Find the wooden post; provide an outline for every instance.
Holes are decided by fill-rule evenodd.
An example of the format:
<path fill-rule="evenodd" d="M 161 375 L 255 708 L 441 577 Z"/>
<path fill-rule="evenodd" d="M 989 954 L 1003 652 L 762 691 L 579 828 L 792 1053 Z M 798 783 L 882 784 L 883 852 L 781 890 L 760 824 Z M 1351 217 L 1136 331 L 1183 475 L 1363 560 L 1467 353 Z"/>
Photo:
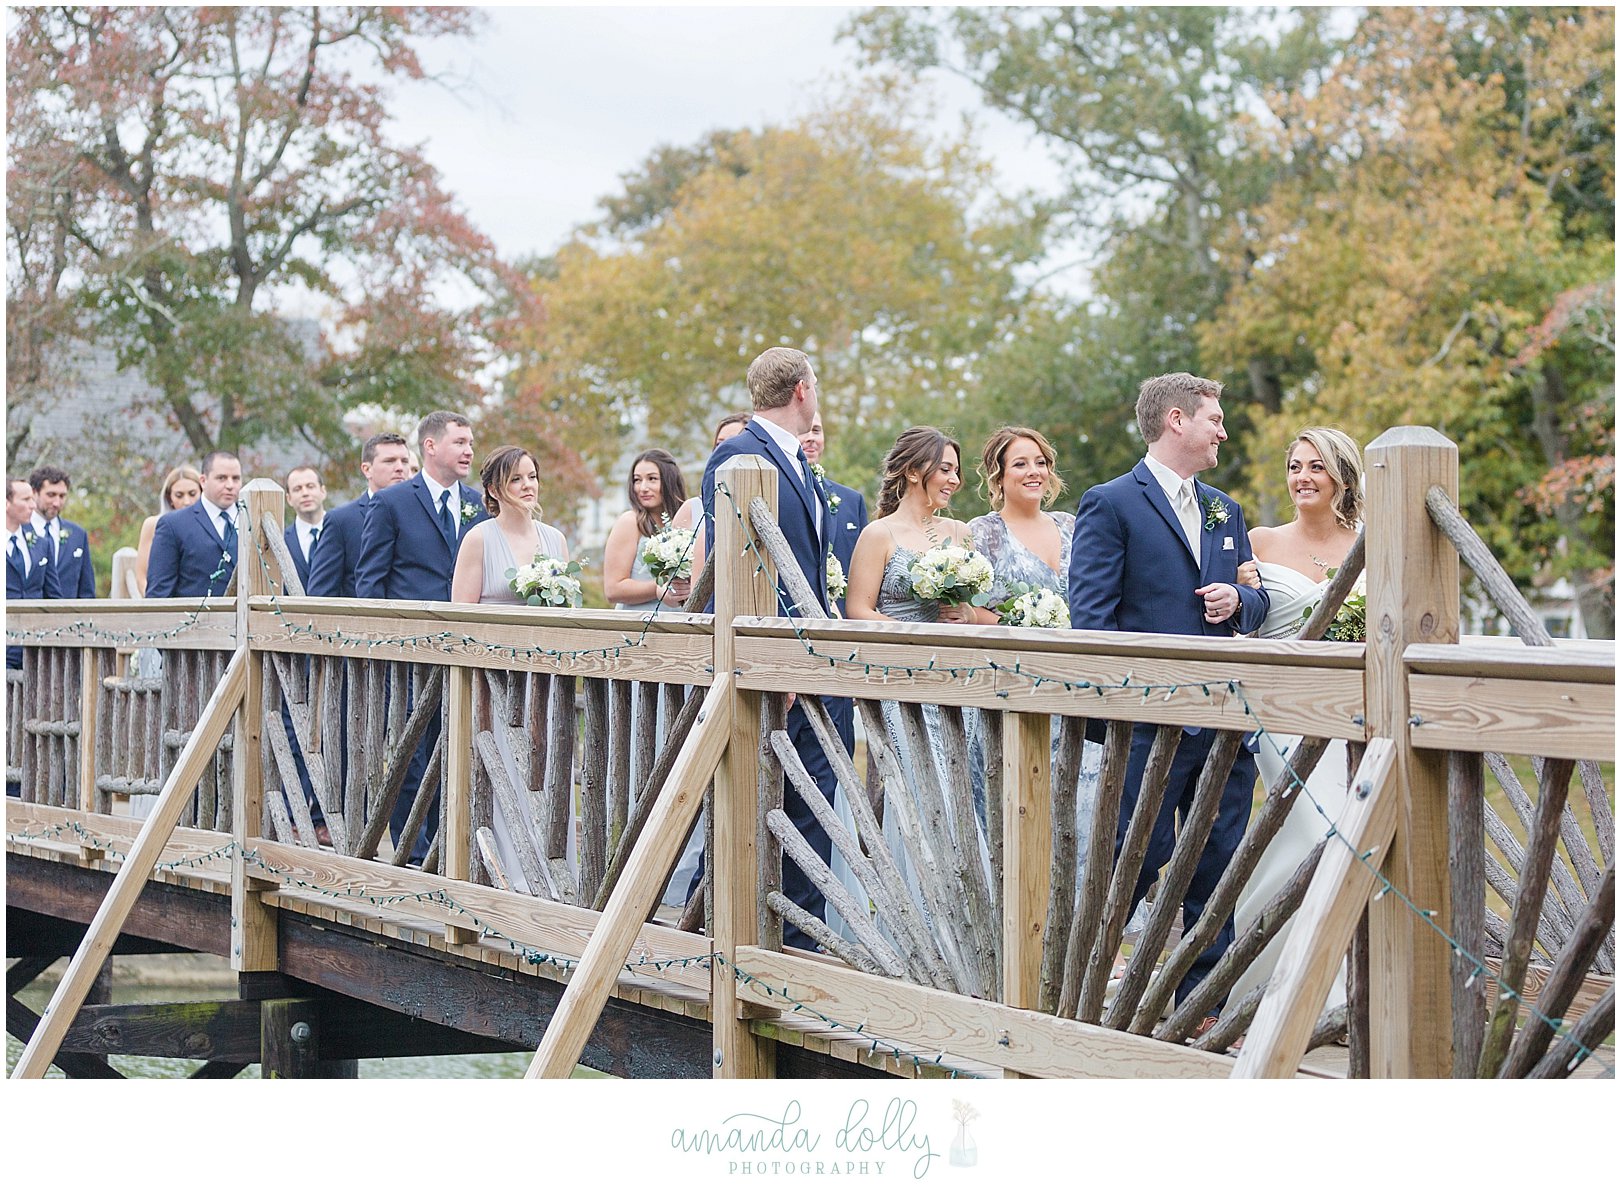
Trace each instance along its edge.
<path fill-rule="evenodd" d="M 1366 448 L 1368 605 L 1365 683 L 1369 733 L 1395 741 L 1399 800 L 1394 836 L 1383 873 L 1412 904 L 1443 923 L 1451 921 L 1448 857 L 1448 772 L 1445 752 L 1416 750 L 1412 745 L 1408 685 L 1403 656 L 1409 644 L 1456 644 L 1459 631 L 1459 557 L 1426 511 L 1426 492 L 1437 484 L 1456 502 L 1459 468 L 1457 447 L 1432 428 L 1411 426 L 1388 429 Z M 1452 1073 L 1451 948 L 1400 897 L 1389 894 L 1370 907 L 1370 1069 L 1374 1077 L 1447 1077 Z"/>
<path fill-rule="evenodd" d="M 447 675 L 447 712 L 443 728 L 444 764 L 445 777 L 443 791 L 441 833 L 441 872 L 448 878 L 465 881 L 470 878 L 471 849 L 470 802 L 473 755 L 472 670 L 461 666 L 449 668 Z M 449 923 L 446 927 L 446 940 L 453 944 L 471 944 L 478 939 L 477 930 Z"/>
<path fill-rule="evenodd" d="M 1044 927 L 1052 873 L 1051 780 L 1051 721 L 1047 715 L 1008 712 L 1002 716 L 1003 742 L 1003 883 L 1001 894 L 1003 937 L 1003 999 L 1008 1007 L 1039 1008 Z M 1008 1070 L 1005 1077 L 1020 1076 Z"/>
<path fill-rule="evenodd" d="M 245 649 L 246 669 L 243 697 L 234 728 L 231 828 L 235 847 L 232 857 L 232 915 L 231 958 L 234 971 L 274 971 L 278 965 L 276 911 L 264 904 L 260 892 L 271 885 L 252 878 L 245 857 L 261 834 L 264 811 L 263 736 L 266 714 L 274 715 L 273 730 L 282 730 L 278 707 L 265 705 L 263 672 L 264 656 L 252 650 L 248 629 L 249 599 L 281 591 L 272 581 L 279 570 L 269 548 L 262 539 L 266 516 L 280 525 L 284 514 L 284 492 L 275 482 L 256 478 L 243 491 L 247 512 L 238 514 L 237 603 L 237 641 Z M 302 790 L 294 786 L 285 795 L 301 798 Z"/>
<path fill-rule="evenodd" d="M 774 1042 L 754 1036 L 739 1002 L 735 966 L 737 947 L 758 945 L 759 858 L 756 848 L 760 752 L 761 694 L 736 691 L 728 746 L 716 772 L 713 802 L 713 936 L 717 955 L 724 960 L 713 971 L 711 1010 L 717 1078 L 766 1078 L 774 1075 Z M 777 615 L 776 574 L 762 546 L 752 547 L 745 509 L 758 495 L 775 516 L 778 485 L 776 469 L 757 456 L 741 456 L 724 462 L 717 472 L 713 527 L 715 570 L 714 665 L 716 677 L 734 672 L 736 656 L 732 622 L 735 617 Z"/>
<path fill-rule="evenodd" d="M 79 811 L 93 814 L 96 810 L 96 750 L 98 694 L 101 688 L 100 650 L 86 646 L 80 649 L 79 724 L 78 749 L 78 781 L 77 798 Z"/>

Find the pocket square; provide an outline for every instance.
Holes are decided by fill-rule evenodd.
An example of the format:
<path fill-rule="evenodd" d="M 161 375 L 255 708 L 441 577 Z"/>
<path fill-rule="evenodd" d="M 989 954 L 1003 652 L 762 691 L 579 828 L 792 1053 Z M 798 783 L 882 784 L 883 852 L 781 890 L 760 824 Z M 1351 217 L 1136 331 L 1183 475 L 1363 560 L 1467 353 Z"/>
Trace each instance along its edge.
<path fill-rule="evenodd" d="M 1223 537 L 1223 543 L 1222 547 L 1224 551 L 1230 551 L 1234 549 L 1234 540 L 1231 536 Z"/>
<path fill-rule="evenodd" d="M 81 557 L 83 553 L 83 548 L 76 548 L 73 552 L 72 556 L 75 558 Z"/>

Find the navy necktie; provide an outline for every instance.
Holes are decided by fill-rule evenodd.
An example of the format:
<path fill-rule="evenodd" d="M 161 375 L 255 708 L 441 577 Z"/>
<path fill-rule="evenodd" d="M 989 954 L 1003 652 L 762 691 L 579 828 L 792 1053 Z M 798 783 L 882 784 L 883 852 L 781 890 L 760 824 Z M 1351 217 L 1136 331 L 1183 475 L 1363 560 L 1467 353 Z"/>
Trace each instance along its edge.
<path fill-rule="evenodd" d="M 439 517 L 441 530 L 448 544 L 454 547 L 456 536 L 454 521 L 449 506 L 449 498 L 450 492 L 447 488 L 441 495 Z"/>
<path fill-rule="evenodd" d="M 232 511 L 228 509 L 223 516 L 223 529 L 222 536 L 225 554 L 230 558 L 234 558 L 237 545 L 237 532 Z"/>
<path fill-rule="evenodd" d="M 320 527 L 313 527 L 310 533 L 310 541 L 307 553 L 307 560 L 311 560 L 319 539 L 320 531 Z"/>

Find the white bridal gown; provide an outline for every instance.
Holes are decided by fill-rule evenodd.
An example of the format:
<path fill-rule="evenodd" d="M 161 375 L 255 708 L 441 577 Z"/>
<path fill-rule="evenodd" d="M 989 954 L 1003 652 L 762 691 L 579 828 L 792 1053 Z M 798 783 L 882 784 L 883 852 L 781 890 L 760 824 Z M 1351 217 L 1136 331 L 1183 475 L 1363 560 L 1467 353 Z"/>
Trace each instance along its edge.
<path fill-rule="evenodd" d="M 1294 793 L 1294 804 L 1240 896 L 1235 909 L 1235 926 L 1241 936 L 1269 900 L 1284 886 L 1306 855 L 1327 835 L 1331 823 L 1337 822 L 1349 798 L 1348 748 L 1342 740 L 1332 740 L 1306 783 L 1306 790 Z M 1259 575 L 1271 598 L 1271 609 L 1257 635 L 1271 639 L 1294 637 L 1329 585 L 1327 579 L 1317 583 L 1289 567 L 1258 560 Z M 1257 766 L 1264 787 L 1269 790 L 1285 770 L 1285 758 L 1299 742 L 1298 736 L 1262 735 L 1258 741 Z M 1236 1004 L 1250 989 L 1271 976 L 1292 925 L 1290 920 L 1238 980 L 1229 997 Z M 1345 1001 L 1345 967 L 1342 963 L 1326 1005 L 1329 1009 Z M 1341 845 L 1335 839 L 1327 845 Z"/>

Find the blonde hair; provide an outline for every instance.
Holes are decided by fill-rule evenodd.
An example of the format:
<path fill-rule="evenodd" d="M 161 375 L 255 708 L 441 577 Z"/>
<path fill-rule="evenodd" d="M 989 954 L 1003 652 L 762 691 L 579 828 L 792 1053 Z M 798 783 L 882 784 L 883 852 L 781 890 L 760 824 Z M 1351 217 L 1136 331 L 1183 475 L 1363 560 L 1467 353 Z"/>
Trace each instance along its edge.
<path fill-rule="evenodd" d="M 165 477 L 161 489 L 161 501 L 164 512 L 173 510 L 171 495 L 173 486 L 182 479 L 191 480 L 201 491 L 202 477 L 199 471 L 188 464 L 183 464 L 170 470 Z"/>
<path fill-rule="evenodd" d="M 1005 426 L 994 432 L 986 441 L 982 450 L 981 470 L 988 502 L 993 510 L 1000 510 L 1005 501 L 1002 479 L 1004 469 L 1003 460 L 1007 450 L 1016 440 L 1025 439 L 1034 444 L 1048 465 L 1049 473 L 1043 489 L 1041 503 L 1043 507 L 1050 507 L 1064 489 L 1064 482 L 1057 472 L 1055 451 L 1048 440 L 1038 431 L 1024 426 Z"/>
<path fill-rule="evenodd" d="M 1331 427 L 1307 427 L 1299 432 L 1286 451 L 1286 464 L 1290 461 L 1299 443 L 1309 444 L 1315 449 L 1323 461 L 1333 487 L 1332 504 L 1337 522 L 1345 528 L 1354 528 L 1362 518 L 1364 498 L 1361 486 L 1361 462 L 1359 449 L 1353 439 L 1341 430 Z"/>
<path fill-rule="evenodd" d="M 782 408 L 788 405 L 798 384 L 810 377 L 811 371 L 808 357 L 804 352 L 791 348 L 778 346 L 765 349 L 748 367 L 746 378 L 754 409 L 758 410 Z"/>

